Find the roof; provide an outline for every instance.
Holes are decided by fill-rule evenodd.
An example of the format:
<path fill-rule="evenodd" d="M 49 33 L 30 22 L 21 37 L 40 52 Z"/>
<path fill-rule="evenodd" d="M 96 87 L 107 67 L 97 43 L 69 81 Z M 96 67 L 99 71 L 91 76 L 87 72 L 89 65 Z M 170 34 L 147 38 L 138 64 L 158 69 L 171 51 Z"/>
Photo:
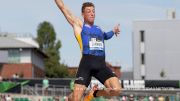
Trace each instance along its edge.
<path fill-rule="evenodd" d="M 43 52 L 39 50 L 39 46 L 37 42 L 33 39 L 29 37 L 23 37 L 25 38 L 21 37 L 19 38 L 17 37 L 0 37 L 0 49 L 16 48 L 27 48 L 34 49 L 38 52 L 42 54 L 43 56 L 47 57 L 47 55 Z"/>
<path fill-rule="evenodd" d="M 0 48 L 39 48 L 39 46 L 37 42 L 36 42 L 31 38 L 21 38 L 7 37 L 0 37 Z"/>

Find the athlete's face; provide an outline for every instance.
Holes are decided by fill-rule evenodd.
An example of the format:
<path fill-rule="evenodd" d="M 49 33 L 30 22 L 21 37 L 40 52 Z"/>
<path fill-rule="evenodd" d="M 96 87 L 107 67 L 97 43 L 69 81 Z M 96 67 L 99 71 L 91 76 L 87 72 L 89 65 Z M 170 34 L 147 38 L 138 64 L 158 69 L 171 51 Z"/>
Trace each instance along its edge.
<path fill-rule="evenodd" d="M 87 7 L 85 8 L 83 13 L 82 14 L 83 18 L 84 16 L 84 21 L 89 24 L 92 25 L 94 24 L 95 14 L 95 10 L 93 6 L 89 7 Z"/>

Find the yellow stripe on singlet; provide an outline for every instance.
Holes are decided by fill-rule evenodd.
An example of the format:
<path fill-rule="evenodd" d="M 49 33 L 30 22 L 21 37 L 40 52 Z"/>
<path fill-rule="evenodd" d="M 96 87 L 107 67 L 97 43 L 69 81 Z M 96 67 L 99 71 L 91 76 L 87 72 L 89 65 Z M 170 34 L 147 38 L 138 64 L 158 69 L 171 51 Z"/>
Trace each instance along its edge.
<path fill-rule="evenodd" d="M 78 41 L 80 47 L 81 53 L 83 49 L 82 42 L 81 34 L 76 34 L 75 36 L 77 41 Z"/>

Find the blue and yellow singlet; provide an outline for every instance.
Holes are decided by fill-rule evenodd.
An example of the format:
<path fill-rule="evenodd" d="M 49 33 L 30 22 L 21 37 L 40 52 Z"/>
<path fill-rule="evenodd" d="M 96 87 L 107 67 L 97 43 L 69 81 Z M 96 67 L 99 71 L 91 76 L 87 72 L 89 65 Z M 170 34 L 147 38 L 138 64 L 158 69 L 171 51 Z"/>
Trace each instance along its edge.
<path fill-rule="evenodd" d="M 105 49 L 104 40 L 108 40 L 108 39 L 112 38 L 113 34 L 114 35 L 113 31 L 108 32 L 106 33 L 101 30 L 100 27 L 99 27 L 95 25 L 89 26 L 91 25 L 85 24 L 83 24 L 83 26 L 81 34 L 76 35 L 76 38 L 79 44 L 80 48 L 82 52 L 82 54 L 90 55 L 99 56 L 105 56 Z"/>

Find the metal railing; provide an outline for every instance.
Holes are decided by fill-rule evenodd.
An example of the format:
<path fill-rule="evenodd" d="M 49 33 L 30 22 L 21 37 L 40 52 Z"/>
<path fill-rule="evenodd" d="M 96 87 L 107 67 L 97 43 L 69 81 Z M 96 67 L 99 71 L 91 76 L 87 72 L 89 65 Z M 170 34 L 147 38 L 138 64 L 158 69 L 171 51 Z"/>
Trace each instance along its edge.
<path fill-rule="evenodd" d="M 121 95 L 120 95 L 116 97 L 103 97 L 106 99 L 114 101 L 122 101 L 123 97 L 125 97 L 128 99 L 125 101 L 130 101 L 130 95 L 133 95 L 134 100 L 132 101 L 140 101 L 138 100 L 142 98 L 146 99 L 144 98 L 149 98 L 150 96 L 154 97 L 155 101 L 157 101 L 158 97 L 160 97 L 160 96 L 164 98 L 169 99 L 168 101 L 180 101 L 180 89 L 123 89 Z M 59 86 L 55 85 L 49 85 L 48 89 L 47 90 L 47 95 L 44 92 L 44 90 L 42 84 L 35 84 L 35 86 L 34 87 L 28 86 L 26 86 L 22 87 L 22 94 L 31 95 L 46 96 L 59 96 L 64 97 L 62 96 L 67 96 L 69 95 L 71 91 L 68 86 L 64 86 L 60 85 Z"/>
<path fill-rule="evenodd" d="M 35 88 L 27 85 L 25 86 L 21 86 L 21 94 L 30 95 L 40 95 L 33 89 Z"/>
<path fill-rule="evenodd" d="M 59 86 L 55 85 L 48 85 L 50 86 L 46 89 L 43 89 L 43 85 L 41 84 L 35 84 L 35 86 L 25 86 L 21 87 L 21 94 L 34 95 L 41 95 L 45 96 L 43 95 L 56 96 L 60 96 L 58 95 L 63 96 L 68 96 L 66 95 L 70 94 L 71 91 L 69 87 L 60 85 Z M 48 94 L 45 94 L 45 90 L 47 93 Z"/>

